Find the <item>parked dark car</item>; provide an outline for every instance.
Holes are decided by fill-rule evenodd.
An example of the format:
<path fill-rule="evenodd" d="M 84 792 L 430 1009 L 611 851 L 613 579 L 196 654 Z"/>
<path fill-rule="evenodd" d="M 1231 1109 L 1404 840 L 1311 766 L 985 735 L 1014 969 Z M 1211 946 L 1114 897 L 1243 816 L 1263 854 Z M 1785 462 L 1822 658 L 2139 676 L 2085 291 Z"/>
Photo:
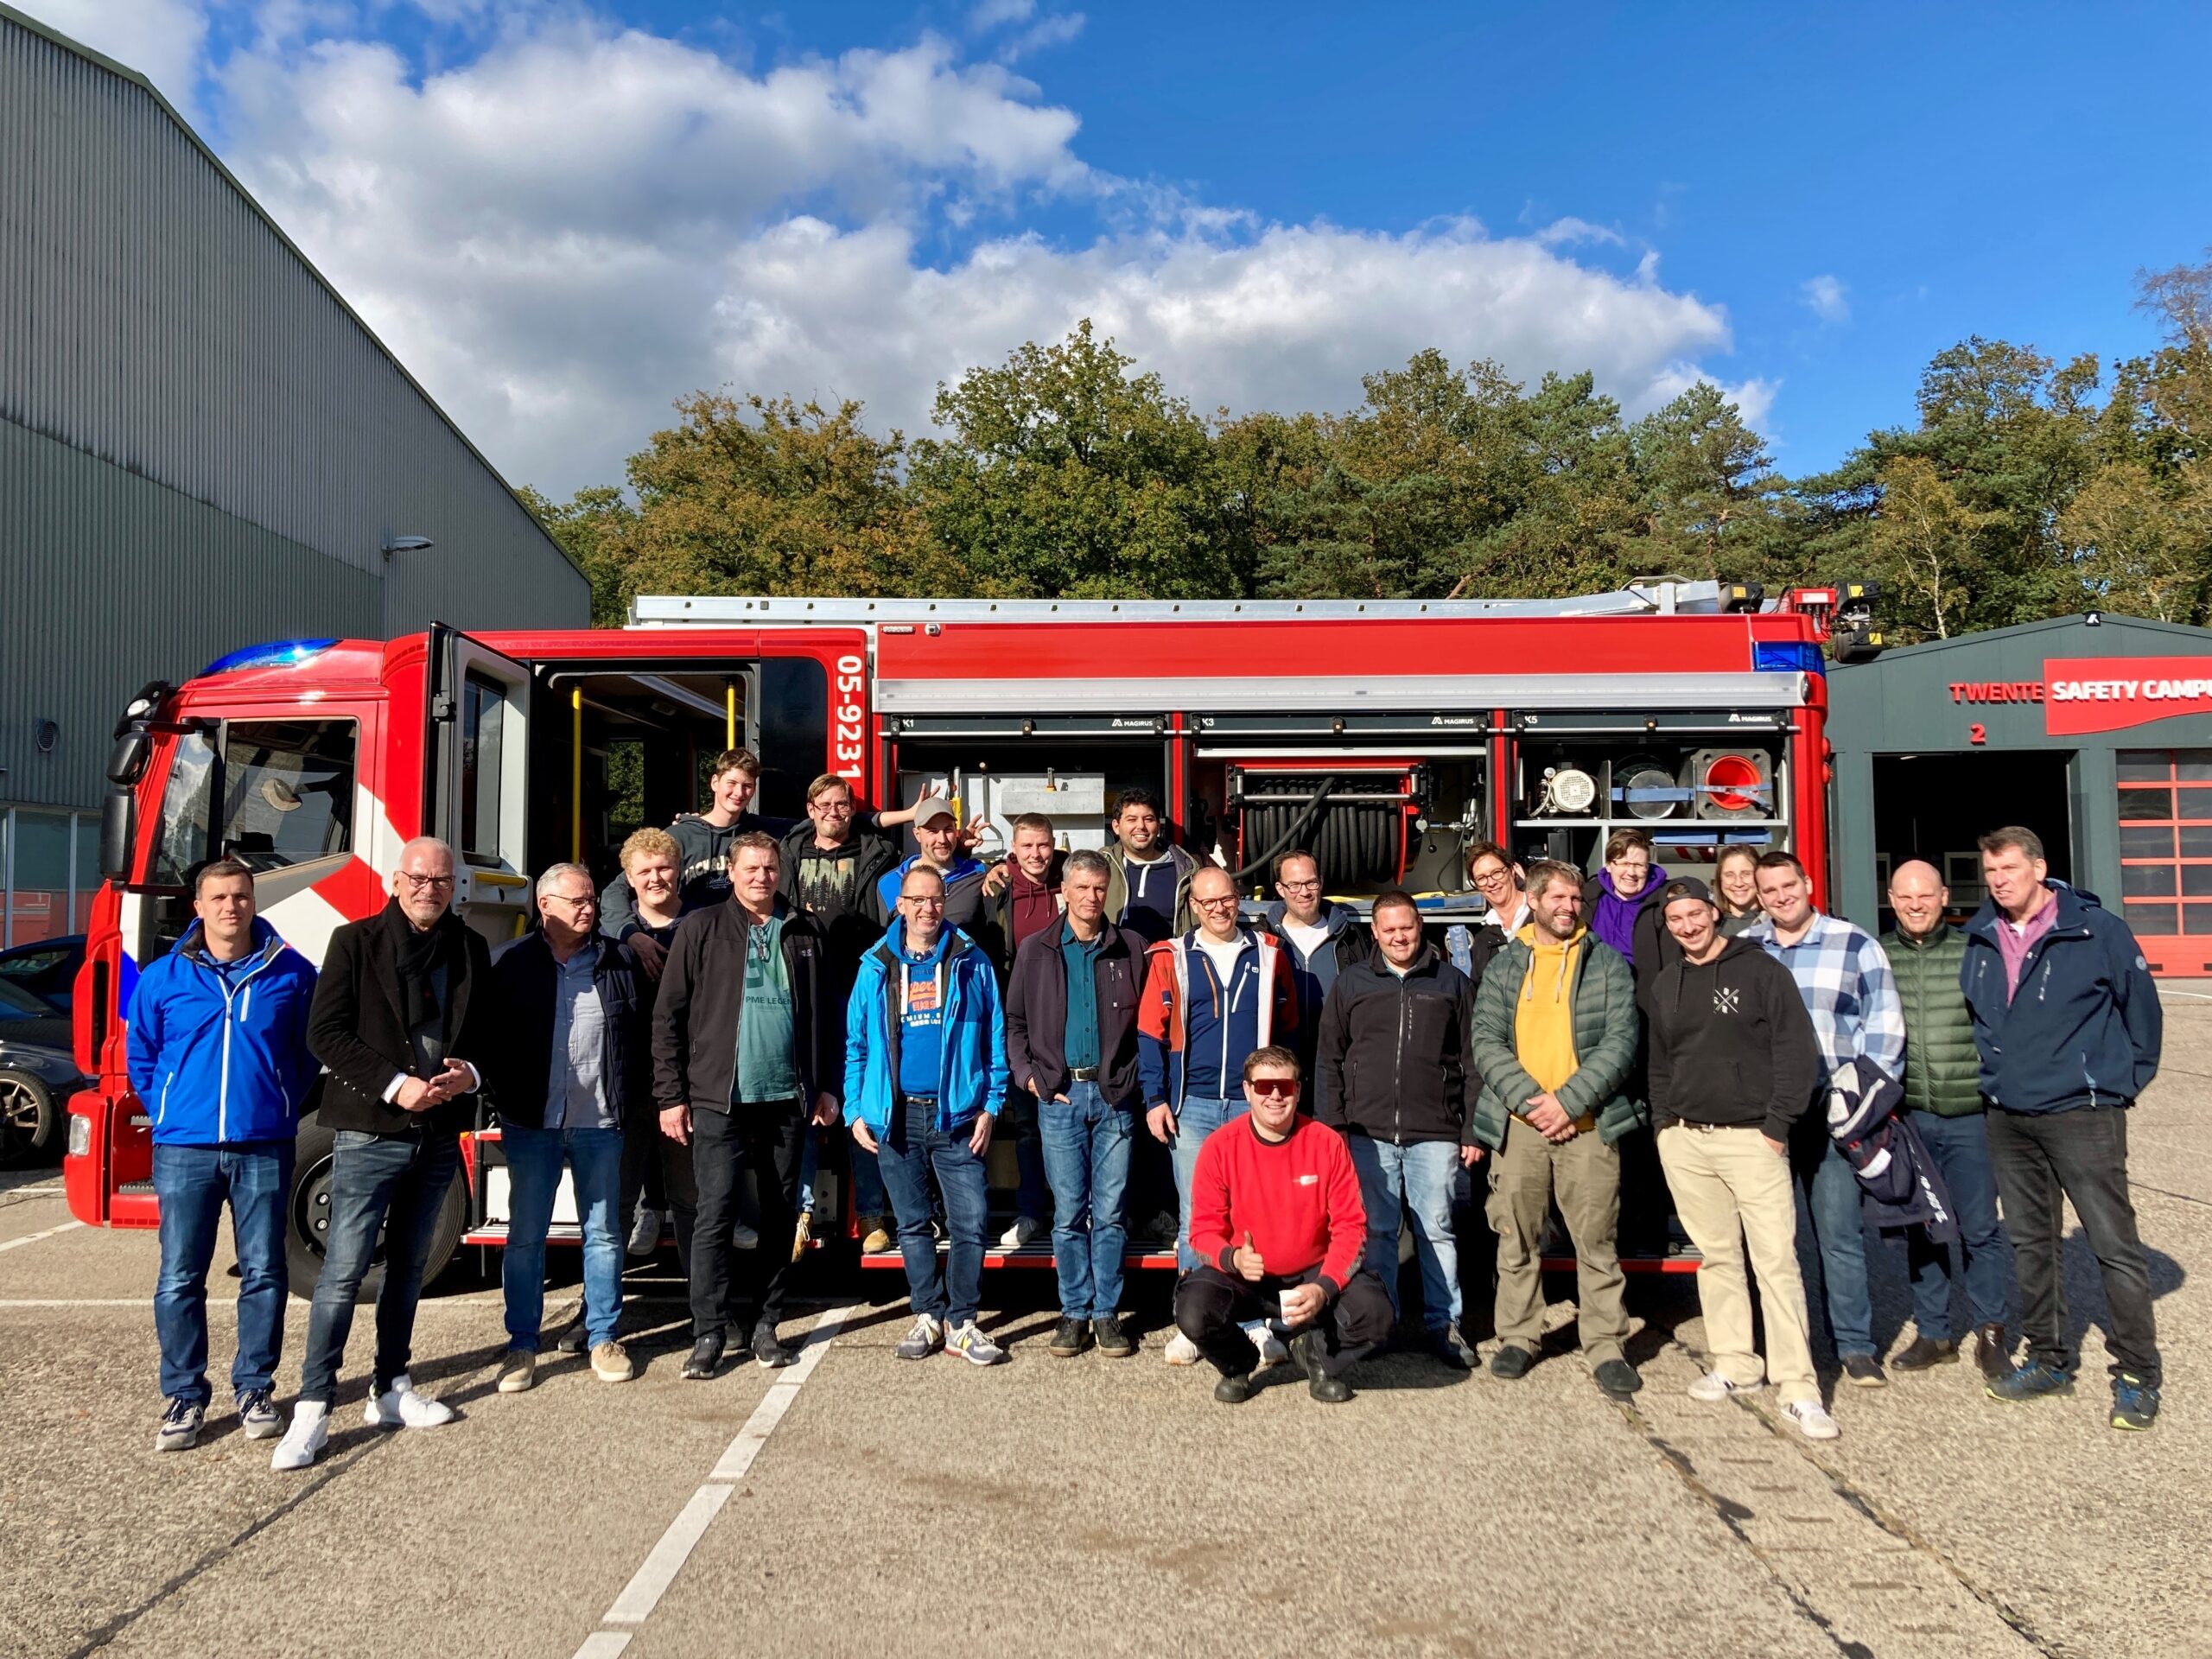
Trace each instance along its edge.
<path fill-rule="evenodd" d="M 0 951 L 0 980 L 32 993 L 66 1014 L 71 1011 L 74 980 L 86 956 L 86 936 L 71 935 L 22 944 Z"/>
<path fill-rule="evenodd" d="M 57 1145 L 66 1123 L 67 1098 L 86 1083 L 73 1061 L 70 1017 L 9 981 L 0 978 L 0 1167 L 10 1167 L 46 1154 Z"/>

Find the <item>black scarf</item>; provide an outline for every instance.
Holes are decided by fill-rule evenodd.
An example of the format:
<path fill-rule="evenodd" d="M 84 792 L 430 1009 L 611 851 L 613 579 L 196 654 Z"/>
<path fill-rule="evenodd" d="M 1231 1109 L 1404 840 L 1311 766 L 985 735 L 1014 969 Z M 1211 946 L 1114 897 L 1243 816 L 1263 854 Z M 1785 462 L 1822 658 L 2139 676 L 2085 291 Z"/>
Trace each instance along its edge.
<path fill-rule="evenodd" d="M 386 906 L 382 918 L 397 958 L 401 981 L 401 1006 L 404 1022 L 410 1032 L 426 1022 L 435 1023 L 442 1036 L 448 1036 L 450 997 L 442 1003 L 437 991 L 436 971 L 454 960 L 454 934 L 463 924 L 449 909 L 427 931 L 416 931 L 395 897 Z"/>

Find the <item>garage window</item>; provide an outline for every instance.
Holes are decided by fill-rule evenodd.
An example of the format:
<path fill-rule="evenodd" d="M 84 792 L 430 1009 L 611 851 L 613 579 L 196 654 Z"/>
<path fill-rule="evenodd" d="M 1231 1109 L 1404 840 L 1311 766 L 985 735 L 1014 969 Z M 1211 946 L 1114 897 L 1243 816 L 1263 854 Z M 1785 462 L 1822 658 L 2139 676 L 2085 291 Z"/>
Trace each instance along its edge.
<path fill-rule="evenodd" d="M 2116 762 L 2124 917 L 2140 939 L 2177 940 L 2186 936 L 2212 944 L 2212 748 L 2169 751 L 2120 751 Z"/>

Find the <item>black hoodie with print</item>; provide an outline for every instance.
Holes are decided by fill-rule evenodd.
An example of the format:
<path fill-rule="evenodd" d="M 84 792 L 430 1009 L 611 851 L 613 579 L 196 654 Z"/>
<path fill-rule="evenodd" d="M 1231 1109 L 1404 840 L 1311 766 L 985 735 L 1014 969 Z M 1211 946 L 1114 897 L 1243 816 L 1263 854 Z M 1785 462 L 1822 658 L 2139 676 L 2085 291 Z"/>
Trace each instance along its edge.
<path fill-rule="evenodd" d="M 1791 972 L 1754 943 L 1732 938 L 1716 957 L 1700 965 L 1678 956 L 1661 970 L 1648 989 L 1650 1097 L 1655 1124 L 1760 1125 L 1770 1140 L 1787 1142 L 1793 1126 L 1811 1104 L 1824 1072 L 1814 1027 Z"/>

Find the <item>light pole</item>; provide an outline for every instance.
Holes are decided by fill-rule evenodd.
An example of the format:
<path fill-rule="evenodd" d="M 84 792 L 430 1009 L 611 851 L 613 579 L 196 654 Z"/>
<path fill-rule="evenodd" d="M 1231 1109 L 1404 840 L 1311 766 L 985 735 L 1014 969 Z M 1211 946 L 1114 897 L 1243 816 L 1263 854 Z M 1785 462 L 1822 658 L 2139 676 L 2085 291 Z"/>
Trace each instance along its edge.
<path fill-rule="evenodd" d="M 390 588 L 393 574 L 392 564 L 396 555 L 426 550 L 436 545 L 431 537 L 415 534 L 394 535 L 387 534 L 380 543 L 383 560 L 379 593 L 379 639 L 387 641 L 391 636 L 390 613 Z"/>

